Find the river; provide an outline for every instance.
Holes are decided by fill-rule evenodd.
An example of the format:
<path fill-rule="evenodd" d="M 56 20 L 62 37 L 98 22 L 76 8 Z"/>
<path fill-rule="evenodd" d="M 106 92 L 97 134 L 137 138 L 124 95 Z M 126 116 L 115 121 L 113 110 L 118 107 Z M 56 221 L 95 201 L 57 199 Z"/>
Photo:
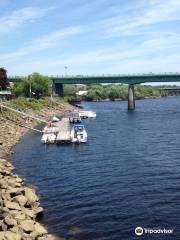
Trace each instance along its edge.
<path fill-rule="evenodd" d="M 127 112 L 127 102 L 83 103 L 84 107 L 97 112 L 97 118 L 83 121 L 88 131 L 88 143 L 79 145 L 45 146 L 40 143 L 40 135 L 30 131 L 16 147 L 13 157 L 13 161 L 19 175 L 26 178 L 28 183 L 36 186 L 41 197 L 41 202 L 45 210 L 42 222 L 49 227 L 50 231 L 69 240 L 121 240 L 137 239 L 133 229 L 139 226 L 146 228 L 159 228 L 174 229 L 173 234 L 145 235 L 138 239 L 168 239 L 178 240 L 180 235 L 180 97 L 170 97 L 166 98 L 142 100 L 136 101 L 136 110 L 132 112 Z"/>

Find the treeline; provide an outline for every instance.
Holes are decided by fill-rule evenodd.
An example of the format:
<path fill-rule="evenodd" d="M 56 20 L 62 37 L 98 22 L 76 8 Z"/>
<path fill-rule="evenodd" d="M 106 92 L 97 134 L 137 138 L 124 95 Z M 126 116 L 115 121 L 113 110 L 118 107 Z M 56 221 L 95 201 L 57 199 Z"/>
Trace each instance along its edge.
<path fill-rule="evenodd" d="M 74 85 L 64 85 L 64 95 L 66 100 L 77 98 L 80 100 L 91 101 L 112 100 L 112 101 L 117 99 L 122 100 L 126 100 L 128 92 L 128 85 L 120 84 L 107 84 L 105 85 L 99 84 L 95 85 L 87 85 L 87 91 L 88 91 L 86 96 L 78 97 L 76 93 L 80 90 L 84 90 L 84 86 L 82 89 Z M 38 73 L 34 73 L 23 79 L 23 81 L 16 83 L 12 88 L 13 94 L 17 97 L 23 97 L 34 98 L 38 99 L 46 96 L 50 96 L 52 93 L 52 82 L 49 78 Z M 135 85 L 135 95 L 136 99 L 140 99 L 153 97 L 157 97 L 166 96 L 167 92 L 161 90 L 156 86 Z"/>
<path fill-rule="evenodd" d="M 111 84 L 109 85 L 93 85 L 88 87 L 88 92 L 86 96 L 83 96 L 83 99 L 87 101 L 97 101 L 104 100 L 108 99 L 113 101 L 117 99 L 121 100 L 125 100 L 127 99 L 128 89 L 128 85 L 116 84 Z M 149 86 L 135 85 L 135 93 L 136 99 L 141 99 L 145 98 L 166 96 L 168 94 L 164 91 L 158 89 L 160 88 L 157 87 Z"/>
<path fill-rule="evenodd" d="M 48 96 L 51 94 L 52 90 L 52 82 L 49 78 L 38 73 L 34 73 L 24 78 L 21 82 L 15 83 L 13 87 L 12 88 L 12 93 L 17 97 L 25 97 L 40 98 L 44 96 Z"/>

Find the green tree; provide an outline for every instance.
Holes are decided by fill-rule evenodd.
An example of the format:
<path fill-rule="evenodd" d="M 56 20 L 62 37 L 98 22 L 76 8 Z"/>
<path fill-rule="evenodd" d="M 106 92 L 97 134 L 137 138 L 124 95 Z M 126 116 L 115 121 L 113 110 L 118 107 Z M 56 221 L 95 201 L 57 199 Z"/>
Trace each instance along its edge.
<path fill-rule="evenodd" d="M 49 78 L 38 73 L 33 73 L 33 74 L 22 80 L 22 82 L 18 83 L 15 84 L 12 90 L 15 95 L 17 96 L 21 96 L 30 97 L 30 95 L 36 97 L 36 98 L 40 98 L 41 96 L 45 96 L 50 95 L 51 92 L 52 82 Z"/>

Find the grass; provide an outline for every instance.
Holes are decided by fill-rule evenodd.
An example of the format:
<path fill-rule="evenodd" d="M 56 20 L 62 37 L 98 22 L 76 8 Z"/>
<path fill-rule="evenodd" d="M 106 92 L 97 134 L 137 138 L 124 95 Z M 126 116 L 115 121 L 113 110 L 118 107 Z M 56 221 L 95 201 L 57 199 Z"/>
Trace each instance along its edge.
<path fill-rule="evenodd" d="M 38 99 L 33 99 L 23 98 L 19 98 L 8 102 L 8 106 L 13 108 L 24 109 L 29 109 L 36 110 L 36 111 L 40 110 L 45 107 L 55 107 L 65 102 L 62 99 L 58 98 L 54 98 L 52 102 L 50 98 Z"/>

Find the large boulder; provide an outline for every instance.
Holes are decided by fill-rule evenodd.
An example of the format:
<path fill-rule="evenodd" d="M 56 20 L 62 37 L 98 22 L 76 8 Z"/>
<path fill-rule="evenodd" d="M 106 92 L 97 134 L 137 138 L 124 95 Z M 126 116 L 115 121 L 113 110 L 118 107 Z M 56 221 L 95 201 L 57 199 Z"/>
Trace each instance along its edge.
<path fill-rule="evenodd" d="M 26 187 L 24 191 L 25 192 L 25 196 L 27 199 L 29 203 L 34 203 L 38 201 L 39 201 L 39 199 L 34 190 Z"/>
<path fill-rule="evenodd" d="M 5 206 L 9 209 L 16 210 L 21 210 L 21 209 L 18 203 L 8 201 L 4 201 Z"/>
<path fill-rule="evenodd" d="M 21 195 L 24 189 L 22 187 L 18 187 L 14 188 L 10 187 L 9 188 L 7 192 L 11 197 L 15 197 L 16 196 Z"/>
<path fill-rule="evenodd" d="M 21 234 L 19 233 L 14 233 L 10 231 L 6 231 L 4 237 L 6 237 L 2 240 L 6 239 L 4 240 L 21 240 Z"/>
<path fill-rule="evenodd" d="M 10 227 L 17 225 L 17 221 L 11 216 L 9 215 L 5 217 L 4 222 Z"/>
<path fill-rule="evenodd" d="M 32 220 L 23 220 L 25 221 L 21 221 L 20 224 L 21 229 L 26 232 L 30 232 L 34 231 L 35 227 L 34 224 L 36 223 Z"/>
<path fill-rule="evenodd" d="M 35 232 L 36 232 L 40 235 L 46 234 L 47 232 L 47 230 L 40 224 L 36 222 L 35 227 Z"/>
<path fill-rule="evenodd" d="M 27 202 L 28 201 L 26 197 L 22 195 L 19 195 L 15 197 L 14 196 L 13 201 L 18 203 L 20 206 L 24 206 Z"/>

